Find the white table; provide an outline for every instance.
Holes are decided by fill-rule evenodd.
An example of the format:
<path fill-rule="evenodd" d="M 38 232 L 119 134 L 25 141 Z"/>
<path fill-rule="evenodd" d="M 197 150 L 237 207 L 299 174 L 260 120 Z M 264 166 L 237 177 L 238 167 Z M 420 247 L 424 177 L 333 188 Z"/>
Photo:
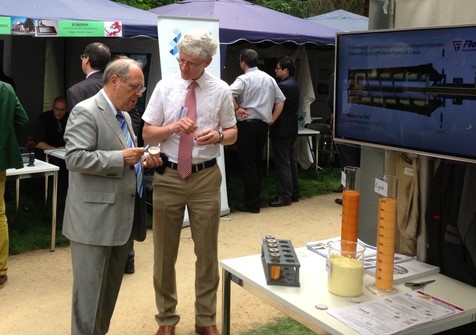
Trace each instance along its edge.
<path fill-rule="evenodd" d="M 308 148 L 311 155 L 316 172 L 320 169 L 323 170 L 318 164 L 319 154 L 320 132 L 316 130 L 300 127 L 298 130 L 298 137 L 305 136 L 307 141 Z M 271 141 L 268 135 L 266 150 L 266 156 L 267 160 L 266 164 L 266 169 L 267 173 L 269 172 L 270 150 L 270 145 Z M 311 141 L 314 136 L 314 143 Z"/>
<path fill-rule="evenodd" d="M 64 148 L 60 148 L 58 149 L 44 150 L 45 158 L 46 158 L 46 162 L 49 162 L 49 156 L 51 156 L 64 160 L 65 158 L 65 150 Z"/>
<path fill-rule="evenodd" d="M 320 169 L 323 170 L 318 164 L 319 160 L 319 153 L 320 135 L 320 131 L 315 130 L 307 128 L 299 128 L 298 131 L 298 137 L 301 136 L 305 136 L 307 140 L 307 143 L 313 159 L 314 161 L 314 165 L 316 172 Z M 312 145 L 312 139 L 314 136 L 314 142 Z"/>
<path fill-rule="evenodd" d="M 331 308 L 350 305 L 344 298 L 336 296 L 327 291 L 327 273 L 325 269 L 325 258 L 303 248 L 295 248 L 300 264 L 300 287 L 292 287 L 267 285 L 261 260 L 260 255 L 255 255 L 223 260 L 220 263 L 222 270 L 223 302 L 222 307 L 222 335 L 230 335 L 231 288 L 232 281 L 299 322 L 310 329 L 321 334 L 325 333 L 347 335 L 354 335 L 358 333 L 327 313 L 327 310 L 319 310 L 315 308 L 315 304 L 323 304 Z M 451 302 L 464 309 L 464 312 L 445 318 L 420 325 L 403 332 L 402 334 L 431 334 L 456 327 L 476 320 L 476 288 L 440 274 L 420 278 L 423 280 L 435 279 L 435 282 L 425 287 L 424 291 L 441 299 Z M 378 298 L 364 287 L 363 300 L 369 300 Z M 375 278 L 366 274 L 364 278 L 364 285 L 374 283 Z M 400 283 L 397 287 L 399 291 L 410 290 Z"/>
<path fill-rule="evenodd" d="M 6 170 L 6 174 L 7 180 L 16 180 L 16 208 L 18 212 L 19 206 L 20 184 L 20 180 L 36 177 L 45 177 L 45 204 L 47 203 L 48 195 L 48 177 L 52 176 L 53 178 L 52 210 L 51 235 L 50 251 L 55 251 L 56 233 L 57 198 L 58 175 L 59 167 L 55 165 L 47 163 L 38 159 L 35 159 L 34 166 L 27 166 L 26 162 L 23 168 L 17 169 L 10 169 Z"/>
<path fill-rule="evenodd" d="M 49 163 L 49 156 L 55 157 L 64 160 L 65 158 L 65 148 L 58 148 L 60 149 L 56 149 L 44 150 L 45 158 L 46 163 Z M 48 192 L 48 184 L 46 179 L 45 184 L 45 189 L 46 195 Z"/>

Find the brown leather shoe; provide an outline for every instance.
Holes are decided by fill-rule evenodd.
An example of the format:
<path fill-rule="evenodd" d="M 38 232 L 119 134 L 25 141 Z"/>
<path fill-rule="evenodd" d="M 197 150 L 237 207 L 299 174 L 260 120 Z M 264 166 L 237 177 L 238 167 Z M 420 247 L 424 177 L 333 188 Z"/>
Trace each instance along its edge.
<path fill-rule="evenodd" d="M 195 325 L 195 329 L 198 334 L 203 335 L 220 335 L 220 333 L 218 330 L 216 325 L 212 325 L 201 327 L 196 324 Z"/>
<path fill-rule="evenodd" d="M 158 330 L 156 334 L 157 335 L 174 335 L 175 333 L 175 326 L 167 325 L 161 325 Z"/>

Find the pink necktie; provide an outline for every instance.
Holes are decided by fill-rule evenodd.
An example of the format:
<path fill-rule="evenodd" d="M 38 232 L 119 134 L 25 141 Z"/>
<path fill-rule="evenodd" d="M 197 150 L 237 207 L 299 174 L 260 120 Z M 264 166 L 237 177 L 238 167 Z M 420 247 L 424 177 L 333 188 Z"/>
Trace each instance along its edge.
<path fill-rule="evenodd" d="M 178 165 L 177 170 L 182 179 L 186 179 L 191 173 L 192 161 L 192 155 L 194 135 L 193 133 L 187 135 L 182 133 L 180 137 L 179 149 L 178 154 Z M 188 111 L 187 116 L 193 121 L 195 121 L 196 115 L 196 100 L 195 89 L 198 84 L 194 81 L 188 86 L 185 101 L 185 106 Z"/>

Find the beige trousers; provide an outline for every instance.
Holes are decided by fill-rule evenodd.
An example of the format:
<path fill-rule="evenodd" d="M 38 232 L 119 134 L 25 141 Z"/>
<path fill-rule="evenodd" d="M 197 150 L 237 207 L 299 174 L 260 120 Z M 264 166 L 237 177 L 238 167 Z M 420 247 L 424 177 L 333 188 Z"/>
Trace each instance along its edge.
<path fill-rule="evenodd" d="M 187 207 L 196 260 L 195 267 L 195 321 L 200 326 L 216 324 L 216 298 L 219 281 L 219 274 L 217 244 L 220 215 L 220 195 L 221 175 L 218 165 L 191 174 L 186 180 L 181 179 L 176 170 L 167 167 L 162 175 L 155 173 L 153 184 L 153 227 L 154 249 L 154 267 L 153 280 L 158 312 L 156 319 L 159 325 L 174 325 L 179 322 L 180 317 L 176 310 L 178 295 L 176 281 L 192 280 L 193 268 L 188 272 L 189 276 L 184 278 L 176 278 L 175 268 L 184 216 L 185 205 Z"/>

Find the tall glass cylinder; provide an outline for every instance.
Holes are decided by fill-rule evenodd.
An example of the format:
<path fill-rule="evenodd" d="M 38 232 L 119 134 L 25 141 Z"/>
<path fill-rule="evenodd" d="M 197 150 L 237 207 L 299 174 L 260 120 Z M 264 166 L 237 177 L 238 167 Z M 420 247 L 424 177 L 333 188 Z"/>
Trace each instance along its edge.
<path fill-rule="evenodd" d="M 357 242 L 358 234 L 359 207 L 360 197 L 360 192 L 358 188 L 358 179 L 359 169 L 358 167 L 346 166 L 343 172 L 343 176 L 342 184 L 344 187 L 343 193 L 342 214 L 341 240 L 348 241 Z"/>
<path fill-rule="evenodd" d="M 392 293 L 396 291 L 393 285 L 394 263 L 395 241 L 395 235 L 397 220 L 397 177 L 385 175 L 377 180 L 381 184 L 380 189 L 378 203 L 378 215 L 377 238 L 377 264 L 374 289 L 376 293 Z"/>

